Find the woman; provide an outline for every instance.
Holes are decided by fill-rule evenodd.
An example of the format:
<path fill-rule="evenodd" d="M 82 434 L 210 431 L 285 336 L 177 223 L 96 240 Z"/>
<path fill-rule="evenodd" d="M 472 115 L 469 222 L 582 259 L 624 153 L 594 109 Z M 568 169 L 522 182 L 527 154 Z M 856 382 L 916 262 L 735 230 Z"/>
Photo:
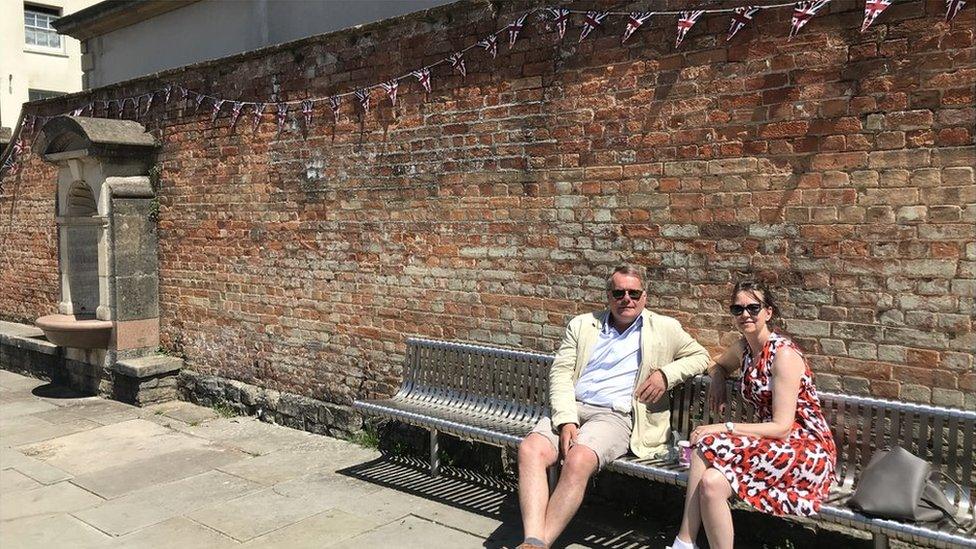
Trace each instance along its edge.
<path fill-rule="evenodd" d="M 692 549 L 702 523 L 712 549 L 729 549 L 733 548 L 733 526 L 728 499 L 733 495 L 763 512 L 779 515 L 811 515 L 818 512 L 834 478 L 836 450 L 830 429 L 822 414 L 811 371 L 797 346 L 787 337 L 772 330 L 770 322 L 778 313 L 773 296 L 763 284 L 745 280 L 734 286 L 730 311 L 743 337 L 723 353 L 710 368 L 712 379 L 709 401 L 714 409 L 723 403 L 727 376 L 741 369 L 743 398 L 754 406 L 759 423 L 727 423 L 700 426 L 691 433 L 690 440 L 696 447 L 691 463 L 683 519 L 672 549 Z"/>

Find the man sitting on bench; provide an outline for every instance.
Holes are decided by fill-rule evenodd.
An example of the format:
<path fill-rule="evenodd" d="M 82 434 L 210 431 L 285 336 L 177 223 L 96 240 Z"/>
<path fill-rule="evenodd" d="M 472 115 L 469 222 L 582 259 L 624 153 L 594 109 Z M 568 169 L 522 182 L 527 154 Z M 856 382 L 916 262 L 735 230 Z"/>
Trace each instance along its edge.
<path fill-rule="evenodd" d="M 525 539 L 520 548 L 548 547 L 561 533 L 580 506 L 590 475 L 630 450 L 640 458 L 666 453 L 670 418 L 667 390 L 704 371 L 710 361 L 707 351 L 684 331 L 676 319 L 645 311 L 646 295 L 640 271 L 635 266 L 623 265 L 616 268 L 607 281 L 608 310 L 577 316 L 570 321 L 550 371 L 550 398 L 551 416 L 540 421 L 519 446 L 519 495 Z M 549 495 L 546 469 L 562 459 L 560 478 L 553 493 Z"/>

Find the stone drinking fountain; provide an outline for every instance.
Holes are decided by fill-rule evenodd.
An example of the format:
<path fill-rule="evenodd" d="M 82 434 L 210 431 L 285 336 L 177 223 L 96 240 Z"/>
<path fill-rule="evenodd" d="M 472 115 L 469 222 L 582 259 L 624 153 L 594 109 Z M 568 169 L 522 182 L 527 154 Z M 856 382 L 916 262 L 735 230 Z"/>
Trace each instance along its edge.
<path fill-rule="evenodd" d="M 138 122 L 84 117 L 58 116 L 45 123 L 34 146 L 35 153 L 58 167 L 56 210 L 61 297 L 56 313 L 40 317 L 36 322 L 49 342 L 62 348 L 63 371 L 52 376 L 78 390 L 137 404 L 173 399 L 176 393 L 176 376 L 183 361 L 159 353 L 158 269 L 156 219 L 158 204 L 149 174 L 158 143 Z"/>

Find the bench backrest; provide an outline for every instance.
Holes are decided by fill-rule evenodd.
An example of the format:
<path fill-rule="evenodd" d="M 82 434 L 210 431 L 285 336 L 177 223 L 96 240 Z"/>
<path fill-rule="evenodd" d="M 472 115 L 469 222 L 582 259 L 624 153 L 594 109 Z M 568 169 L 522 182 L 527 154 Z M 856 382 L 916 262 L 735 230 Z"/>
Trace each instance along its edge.
<path fill-rule="evenodd" d="M 943 473 L 963 487 L 962 491 L 954 489 L 950 483 L 942 482 L 946 492 L 958 507 L 972 514 L 976 483 L 974 445 L 976 437 L 976 412 L 834 393 L 818 392 L 825 418 L 831 426 L 838 451 L 837 481 L 840 486 L 851 489 L 876 450 L 898 445 L 931 463 L 934 471 Z M 672 426 L 686 436 L 695 425 L 728 421 L 754 422 L 753 410 L 742 401 L 738 384 L 730 380 L 727 390 L 727 406 L 725 415 L 720 417 L 707 410 L 706 394 L 709 378 L 700 376 L 674 391 L 672 403 Z"/>
<path fill-rule="evenodd" d="M 534 422 L 548 412 L 548 373 L 553 360 L 552 356 L 479 345 L 412 338 L 407 340 L 408 346 L 402 393 L 409 392 L 415 397 L 420 393 L 430 400 L 445 404 L 453 403 L 521 422 Z"/>

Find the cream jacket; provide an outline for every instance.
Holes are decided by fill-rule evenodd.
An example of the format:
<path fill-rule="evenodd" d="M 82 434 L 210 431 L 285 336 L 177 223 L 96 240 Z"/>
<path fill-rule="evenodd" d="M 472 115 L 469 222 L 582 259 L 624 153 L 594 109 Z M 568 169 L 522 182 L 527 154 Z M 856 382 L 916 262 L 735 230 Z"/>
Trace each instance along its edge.
<path fill-rule="evenodd" d="M 676 319 L 651 312 L 645 309 L 642 313 L 643 321 L 640 344 L 641 358 L 635 389 L 655 370 L 661 369 L 667 380 L 669 389 L 706 370 L 710 357 L 706 350 L 684 331 Z M 552 423 L 557 426 L 567 423 L 579 423 L 575 395 L 575 384 L 588 361 L 599 332 L 609 317 L 609 310 L 579 315 L 571 320 L 555 357 L 550 373 L 550 402 Z M 649 405 L 639 402 L 635 395 L 631 401 L 634 424 L 629 448 L 636 456 L 643 458 L 662 454 L 667 451 L 667 438 L 670 426 L 670 393 L 665 393 L 658 402 Z"/>

